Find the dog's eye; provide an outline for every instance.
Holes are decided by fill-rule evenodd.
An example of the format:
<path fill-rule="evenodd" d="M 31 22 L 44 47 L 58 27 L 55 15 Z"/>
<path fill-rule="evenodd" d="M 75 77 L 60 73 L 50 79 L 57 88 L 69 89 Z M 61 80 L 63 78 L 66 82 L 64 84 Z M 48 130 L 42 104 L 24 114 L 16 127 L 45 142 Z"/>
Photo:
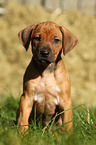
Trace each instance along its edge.
<path fill-rule="evenodd" d="M 39 42 L 40 42 L 41 38 L 39 37 L 34 37 L 33 39 Z"/>
<path fill-rule="evenodd" d="M 56 43 L 56 44 L 60 42 L 60 40 L 56 38 L 54 39 L 54 43 Z"/>

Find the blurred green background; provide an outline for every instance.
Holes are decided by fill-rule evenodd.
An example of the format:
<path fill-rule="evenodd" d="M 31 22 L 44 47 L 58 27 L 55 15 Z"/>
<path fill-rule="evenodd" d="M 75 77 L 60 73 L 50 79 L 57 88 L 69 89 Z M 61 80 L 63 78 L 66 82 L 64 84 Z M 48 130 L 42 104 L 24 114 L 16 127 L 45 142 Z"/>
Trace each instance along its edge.
<path fill-rule="evenodd" d="M 71 80 L 71 95 L 73 102 L 73 104 L 83 104 L 96 106 L 96 21 L 95 12 L 89 9 L 89 13 L 85 13 L 79 10 L 81 9 L 80 0 L 77 9 L 72 9 L 69 7 L 68 9 L 64 10 L 56 4 L 55 3 L 55 7 L 51 7 L 54 6 L 54 5 L 49 4 L 49 8 L 47 4 L 46 4 L 44 8 L 44 0 L 41 1 L 43 5 L 42 7 L 39 3 L 37 6 L 36 2 L 34 5 L 26 3 L 26 2 L 22 4 L 22 0 L 21 3 L 17 3 L 14 1 L 10 1 L 6 3 L 5 2 L 3 6 L 6 10 L 3 15 L 2 13 L 0 16 L 0 101 L 1 101 L 7 98 L 11 94 L 16 98 L 20 97 L 20 95 L 22 92 L 22 85 L 23 75 L 26 68 L 32 56 L 31 49 L 29 49 L 27 53 L 25 50 L 18 39 L 18 32 L 22 29 L 32 24 L 37 23 L 44 21 L 52 21 L 58 24 L 59 25 L 63 26 L 70 30 L 77 38 L 78 39 L 78 43 L 72 51 L 65 56 L 62 56 L 65 64 L 69 72 Z"/>

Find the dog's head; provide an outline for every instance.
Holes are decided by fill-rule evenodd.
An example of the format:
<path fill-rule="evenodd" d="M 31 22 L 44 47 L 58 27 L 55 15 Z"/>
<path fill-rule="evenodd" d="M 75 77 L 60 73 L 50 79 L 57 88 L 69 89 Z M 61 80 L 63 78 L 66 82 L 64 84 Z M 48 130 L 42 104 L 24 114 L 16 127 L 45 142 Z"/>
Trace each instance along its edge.
<path fill-rule="evenodd" d="M 36 62 L 46 65 L 48 65 L 48 64 L 56 61 L 58 57 L 59 54 L 60 56 L 62 49 L 65 56 L 66 52 L 67 53 L 76 45 L 77 41 L 76 37 L 72 35 L 72 33 L 68 30 L 66 28 L 62 27 L 59 26 L 54 23 L 50 22 L 42 22 L 44 23 L 36 24 L 32 25 L 28 27 L 23 30 L 20 31 L 18 35 L 22 43 L 27 51 L 30 43 L 32 47 L 33 56 Z"/>

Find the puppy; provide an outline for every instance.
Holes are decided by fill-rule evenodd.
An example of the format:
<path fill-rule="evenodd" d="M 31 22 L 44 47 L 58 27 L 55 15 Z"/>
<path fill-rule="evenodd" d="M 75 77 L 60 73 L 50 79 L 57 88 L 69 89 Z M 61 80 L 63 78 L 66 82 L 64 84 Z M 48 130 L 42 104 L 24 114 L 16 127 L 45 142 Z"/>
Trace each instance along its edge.
<path fill-rule="evenodd" d="M 72 33 L 65 28 L 59 26 L 52 22 L 45 22 L 38 24 L 34 24 L 20 31 L 18 36 L 23 46 L 24 46 L 27 52 L 30 43 L 32 50 L 33 56 L 25 72 L 23 82 L 23 93 L 21 96 L 19 108 L 17 112 L 17 122 L 20 126 L 20 132 L 25 132 L 28 128 L 29 117 L 31 116 L 31 119 L 35 118 L 34 117 L 34 107 L 35 105 L 35 109 L 36 117 L 38 118 L 42 117 L 42 126 L 44 126 L 48 124 L 54 115 L 60 113 L 60 112 L 65 110 L 63 120 L 60 115 L 56 118 L 58 125 L 62 125 L 62 129 L 65 130 L 65 129 L 69 132 L 71 132 L 73 127 L 72 118 L 72 101 L 70 97 L 70 80 L 68 72 L 62 60 L 61 56 L 62 50 L 64 55 L 65 55 L 76 45 L 77 41 L 76 37 L 72 35 Z"/>

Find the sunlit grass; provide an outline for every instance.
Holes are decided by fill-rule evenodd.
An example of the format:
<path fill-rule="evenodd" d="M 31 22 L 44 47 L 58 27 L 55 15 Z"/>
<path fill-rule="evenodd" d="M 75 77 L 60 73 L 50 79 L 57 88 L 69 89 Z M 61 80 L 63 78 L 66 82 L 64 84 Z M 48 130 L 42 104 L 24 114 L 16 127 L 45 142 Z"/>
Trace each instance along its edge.
<path fill-rule="evenodd" d="M 44 132 L 41 126 L 36 126 L 36 124 L 35 122 L 31 122 L 33 123 L 29 125 L 29 128 L 25 136 L 23 134 L 19 134 L 18 131 L 18 126 L 15 121 L 16 119 L 16 111 L 18 107 L 19 101 L 14 99 L 13 97 L 8 98 L 5 102 L 1 103 L 0 108 L 0 145 L 9 145 L 7 144 L 14 145 L 26 145 L 24 144 L 33 145 L 41 145 L 50 144 L 54 145 L 63 144 L 69 145 L 70 144 L 79 145 L 84 144 L 91 145 L 95 145 L 96 141 L 96 108 L 90 108 L 83 106 L 85 105 L 75 106 L 73 108 L 73 121 L 74 125 L 73 129 L 73 133 L 74 134 L 70 135 L 66 132 L 61 131 L 60 127 L 56 127 L 54 130 L 53 123 L 54 125 L 54 119 L 56 118 L 53 118 L 53 120 L 50 125 L 48 124 L 45 129 Z"/>

